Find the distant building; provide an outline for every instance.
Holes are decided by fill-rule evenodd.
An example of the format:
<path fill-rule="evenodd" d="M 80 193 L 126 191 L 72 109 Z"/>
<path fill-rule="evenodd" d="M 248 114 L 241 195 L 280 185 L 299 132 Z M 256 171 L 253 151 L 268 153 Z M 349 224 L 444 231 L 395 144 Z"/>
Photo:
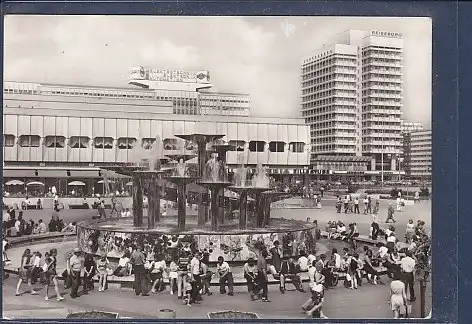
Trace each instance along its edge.
<path fill-rule="evenodd" d="M 159 89 L 143 88 L 138 89 L 75 85 L 47 84 L 5 81 L 3 92 L 3 156 L 4 160 L 3 181 L 20 180 L 25 183 L 32 179 L 44 183 L 46 189 L 55 186 L 60 192 L 67 193 L 69 181 L 78 180 L 85 184 L 81 189 L 88 194 L 102 189 L 100 167 L 108 165 L 120 165 L 137 162 L 139 152 L 150 149 L 157 136 L 162 139 L 162 155 L 195 154 L 195 144 L 178 139 L 175 135 L 196 133 L 224 135 L 223 141 L 233 145 L 235 150 L 227 152 L 227 163 L 230 174 L 242 163 L 253 169 L 259 164 L 266 166 L 270 175 L 279 180 L 301 178 L 308 173 L 309 161 L 309 128 L 301 118 L 267 118 L 249 117 L 250 98 L 246 95 L 240 95 L 191 91 L 190 82 L 180 82 L 180 78 L 190 76 L 185 74 L 171 74 L 167 83 L 159 83 Z M 208 83 L 193 82 L 198 86 L 209 87 Z M 167 84 L 170 89 L 160 89 Z M 195 163 L 195 158 L 188 163 Z M 149 87 L 156 85 L 150 82 Z"/>
<path fill-rule="evenodd" d="M 397 159 L 402 150 L 401 117 L 403 82 L 403 42 L 401 33 L 391 32 L 350 30 L 334 37 L 331 42 L 321 47 L 312 54 L 303 58 L 301 64 L 301 111 L 307 125 L 310 125 L 312 162 L 322 156 L 370 157 L 371 164 L 368 168 L 371 178 L 378 178 L 382 173 L 388 178 L 397 173 Z"/>
<path fill-rule="evenodd" d="M 403 134 L 408 133 L 419 131 L 423 131 L 424 127 L 424 125 L 420 122 L 414 122 L 403 120 L 401 120 L 401 124 L 402 132 Z"/>
<path fill-rule="evenodd" d="M 404 135 L 404 167 L 406 174 L 412 178 L 426 180 L 431 180 L 432 156 L 432 134 L 431 130 L 425 130 L 423 131 L 419 131 L 408 133 Z"/>

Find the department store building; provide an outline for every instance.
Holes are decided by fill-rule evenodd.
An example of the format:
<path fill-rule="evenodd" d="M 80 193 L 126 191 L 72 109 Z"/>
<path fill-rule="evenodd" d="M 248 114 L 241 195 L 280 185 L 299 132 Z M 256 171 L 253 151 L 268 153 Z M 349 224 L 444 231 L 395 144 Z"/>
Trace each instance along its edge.
<path fill-rule="evenodd" d="M 141 67 L 132 70 L 128 88 L 120 88 L 74 85 L 47 84 L 5 81 L 3 96 L 3 130 L 4 184 L 12 180 L 20 180 L 26 184 L 31 181 L 44 182 L 46 190 L 54 185 L 63 193 L 70 191 L 67 184 L 75 180 L 84 181 L 84 192 L 97 191 L 102 177 L 100 166 L 127 164 L 136 162 L 136 145 L 149 150 L 158 136 L 162 140 L 163 154 L 194 153 L 195 145 L 181 140 L 174 135 L 198 133 L 224 135 L 223 141 L 235 146 L 235 150 L 227 152 L 227 163 L 230 174 L 242 161 L 252 169 L 258 164 L 266 165 L 271 176 L 286 181 L 301 178 L 309 172 L 310 129 L 301 118 L 262 118 L 250 116 L 250 95 L 211 92 L 210 74 L 206 71 L 182 71 L 158 69 L 148 69 Z"/>

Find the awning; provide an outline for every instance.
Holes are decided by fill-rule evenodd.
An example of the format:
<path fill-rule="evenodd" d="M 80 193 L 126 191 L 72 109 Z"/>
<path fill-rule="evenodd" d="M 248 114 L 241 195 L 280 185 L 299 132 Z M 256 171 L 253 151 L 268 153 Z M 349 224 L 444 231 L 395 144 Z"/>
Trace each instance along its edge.
<path fill-rule="evenodd" d="M 126 183 L 126 186 L 132 186 L 133 184 L 131 180 L 130 182 Z"/>
<path fill-rule="evenodd" d="M 85 186 L 85 183 L 80 181 L 73 181 L 68 184 L 70 186 Z"/>
<path fill-rule="evenodd" d="M 103 180 L 101 180 L 96 183 L 101 184 L 105 183 L 105 181 Z M 108 183 L 114 183 L 114 181 L 110 180 L 108 180 Z"/>
<path fill-rule="evenodd" d="M 19 180 L 11 180 L 7 182 L 6 181 L 5 185 L 22 185 L 25 183 Z"/>
<path fill-rule="evenodd" d="M 31 186 L 35 185 L 44 186 L 44 183 L 37 181 L 34 181 L 27 183 L 27 186 Z"/>

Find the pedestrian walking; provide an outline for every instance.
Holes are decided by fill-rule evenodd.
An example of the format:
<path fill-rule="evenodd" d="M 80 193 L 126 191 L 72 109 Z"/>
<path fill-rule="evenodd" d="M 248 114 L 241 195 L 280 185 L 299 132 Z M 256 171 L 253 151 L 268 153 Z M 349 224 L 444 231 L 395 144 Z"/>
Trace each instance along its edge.
<path fill-rule="evenodd" d="M 41 260 L 42 256 L 40 252 L 34 252 L 33 255 L 32 265 L 31 276 L 31 282 L 32 284 L 36 284 L 40 278 L 41 272 L 42 272 L 41 265 Z"/>
<path fill-rule="evenodd" d="M 372 214 L 372 199 L 370 195 L 367 196 L 368 201 L 367 212 L 371 214 Z"/>
<path fill-rule="evenodd" d="M 385 223 L 389 223 L 390 219 L 391 220 L 395 223 L 396 222 L 394 218 L 395 209 L 393 205 L 393 202 L 390 202 L 387 213 L 388 213 L 387 218 L 385 222 Z"/>
<path fill-rule="evenodd" d="M 266 250 L 262 250 L 261 254 L 258 257 L 257 263 L 258 277 L 258 281 L 260 284 L 262 291 L 262 301 L 265 302 L 271 302 L 268 298 L 268 278 L 267 263 L 266 259 L 268 256 L 268 254 Z"/>
<path fill-rule="evenodd" d="M 33 264 L 33 256 L 31 253 L 30 249 L 25 249 L 25 250 L 22 256 L 19 271 L 19 278 L 16 289 L 16 296 L 20 296 L 20 289 L 23 282 L 26 282 L 30 288 L 30 292 L 33 296 L 34 295 L 38 294 L 34 288 L 32 287 L 31 278 L 31 272 Z"/>
<path fill-rule="evenodd" d="M 59 286 L 58 284 L 56 266 L 57 268 L 57 249 L 51 249 L 47 257 L 43 266 L 44 275 L 45 293 L 45 300 L 48 301 L 49 299 L 48 293 L 50 284 L 53 283 L 55 288 L 56 296 L 56 300 L 61 302 L 64 298 L 60 295 Z"/>
<path fill-rule="evenodd" d="M 395 320 L 401 317 L 407 317 L 407 310 L 408 306 L 406 302 L 406 298 L 405 285 L 400 279 L 400 274 L 397 270 L 394 274 L 393 280 L 390 285 L 391 295 L 390 301 L 391 309 L 393 312 Z"/>
<path fill-rule="evenodd" d="M 415 298 L 414 281 L 414 270 L 416 265 L 416 261 L 412 258 L 412 254 L 410 250 L 406 252 L 406 257 L 403 258 L 400 265 L 402 270 L 403 276 L 403 282 L 405 285 L 405 295 L 407 294 L 407 290 L 409 290 L 409 294 L 410 296 L 409 301 L 413 302 L 417 299 Z"/>

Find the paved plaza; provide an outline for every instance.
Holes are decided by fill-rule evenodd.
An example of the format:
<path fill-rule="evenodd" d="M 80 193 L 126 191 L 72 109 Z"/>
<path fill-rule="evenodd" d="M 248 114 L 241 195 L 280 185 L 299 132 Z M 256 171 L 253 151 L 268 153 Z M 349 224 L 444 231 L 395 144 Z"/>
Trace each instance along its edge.
<path fill-rule="evenodd" d="M 15 296 L 16 275 L 10 275 L 10 278 L 4 281 L 3 292 L 3 306 L 4 316 L 10 318 L 64 318 L 68 312 L 91 310 L 118 312 L 122 317 L 141 318 L 156 318 L 159 310 L 168 308 L 175 310 L 178 318 L 205 319 L 208 312 L 234 309 L 256 313 L 262 318 L 305 318 L 300 308 L 309 295 L 295 291 L 290 291 L 283 295 L 278 291 L 277 285 L 269 285 L 269 298 L 272 303 L 251 302 L 245 286 L 235 287 L 235 296 L 220 296 L 216 287 L 212 287 L 213 295 L 207 296 L 201 304 L 188 307 L 174 296 L 170 296 L 168 291 L 146 297 L 136 297 L 131 288 L 119 288 L 112 286 L 105 292 L 94 291 L 88 295 L 75 299 L 68 298 L 69 291 L 64 291 L 66 299 L 60 303 L 52 299 L 48 302 L 44 301 L 42 290 L 38 296 L 25 295 Z M 393 318 L 388 301 L 390 296 L 388 278 L 384 276 L 385 285 L 372 285 L 366 283 L 357 290 L 344 289 L 341 282 L 336 288 L 326 291 L 323 311 L 330 318 Z M 273 208 L 271 217 L 283 217 L 288 219 L 305 220 L 309 217 L 312 221 L 316 219 L 322 229 L 329 220 L 340 220 L 346 223 L 357 222 L 361 235 L 367 234 L 372 216 L 361 214 L 337 214 L 334 207 L 334 199 L 325 199 L 322 209 L 305 209 L 301 208 L 281 209 Z M 431 221 L 431 201 L 423 201 L 412 206 L 407 206 L 405 212 L 396 213 L 397 236 L 401 239 L 408 219 L 423 219 L 429 228 Z M 58 270 L 63 271 L 65 252 L 76 247 L 76 240 L 52 243 L 39 243 L 30 248 L 43 252 L 53 247 L 58 248 Z M 62 210 L 59 216 L 68 222 L 90 219 L 96 212 L 91 210 Z M 26 219 L 49 219 L 51 210 L 25 211 Z M 9 256 L 12 261 L 12 266 L 16 266 L 25 247 L 19 247 L 9 250 Z M 389 201 L 382 201 L 378 219 L 383 220 Z M 428 285 L 426 303 L 427 312 L 431 307 L 431 290 Z M 413 304 L 413 316 L 419 316 L 419 298 Z M 334 247 L 342 248 L 343 243 L 337 242 L 327 247 L 323 246 L 324 250 Z M 416 282 L 416 290 L 419 295 L 419 284 Z M 21 291 L 27 291 L 28 287 L 24 285 Z"/>
<path fill-rule="evenodd" d="M 94 310 L 117 312 L 122 316 L 143 319 L 156 318 L 160 309 L 174 309 L 178 318 L 205 319 L 208 312 L 228 310 L 235 310 L 255 312 L 262 318 L 290 318 L 297 319 L 306 318 L 301 311 L 301 306 L 308 297 L 308 293 L 301 293 L 293 290 L 282 295 L 274 285 L 269 286 L 269 298 L 272 303 L 264 303 L 260 301 L 251 302 L 245 287 L 235 287 L 235 293 L 233 297 L 218 294 L 216 287 L 212 287 L 213 295 L 204 297 L 204 301 L 200 304 L 189 307 L 166 291 L 147 297 L 136 297 L 131 289 L 110 289 L 104 292 L 99 292 L 95 290 L 88 295 L 71 300 L 66 293 L 66 300 L 57 303 L 53 298 L 46 302 L 41 293 L 37 296 L 26 294 L 19 296 L 15 296 L 16 279 L 8 279 L 4 282 L 3 291 L 3 311 L 5 317 L 24 318 L 64 318 L 67 312 Z M 344 289 L 340 283 L 335 289 L 328 290 L 325 295 L 324 312 L 329 318 L 393 318 L 388 303 L 390 295 L 388 285 L 375 285 L 365 284 L 357 290 Z M 413 304 L 413 316 L 419 316 L 419 300 Z M 430 295 L 430 287 L 428 287 L 427 310 L 431 308 Z M 419 291 L 418 284 L 416 288 Z"/>

